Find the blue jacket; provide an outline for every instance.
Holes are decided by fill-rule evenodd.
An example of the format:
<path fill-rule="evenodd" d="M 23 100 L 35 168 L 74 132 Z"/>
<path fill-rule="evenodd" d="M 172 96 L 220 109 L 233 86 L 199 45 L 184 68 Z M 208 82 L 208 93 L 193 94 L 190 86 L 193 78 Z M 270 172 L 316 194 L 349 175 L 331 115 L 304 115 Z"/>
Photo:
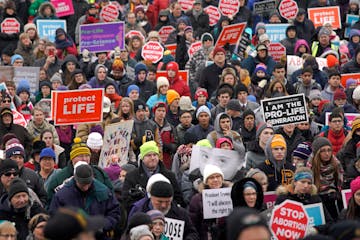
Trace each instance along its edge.
<path fill-rule="evenodd" d="M 267 66 L 266 73 L 270 76 L 271 76 L 276 63 L 271 56 L 267 56 L 264 62 L 260 62 L 260 60 L 256 57 L 249 56 L 241 62 L 241 67 L 247 69 L 249 72 L 250 76 L 252 76 L 257 64 L 262 63 L 266 65 Z"/>

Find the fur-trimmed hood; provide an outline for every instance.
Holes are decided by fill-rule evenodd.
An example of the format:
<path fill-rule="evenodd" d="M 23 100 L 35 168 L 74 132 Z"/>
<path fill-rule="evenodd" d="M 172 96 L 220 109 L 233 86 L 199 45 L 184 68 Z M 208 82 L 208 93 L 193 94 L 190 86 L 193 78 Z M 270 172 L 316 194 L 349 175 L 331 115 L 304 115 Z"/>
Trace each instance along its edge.
<path fill-rule="evenodd" d="M 294 188 L 293 184 L 290 184 L 285 186 L 281 185 L 276 189 L 276 194 L 277 196 L 291 194 L 295 194 L 294 192 Z M 312 183 L 310 195 L 316 195 L 318 194 L 317 187 L 313 184 Z"/>

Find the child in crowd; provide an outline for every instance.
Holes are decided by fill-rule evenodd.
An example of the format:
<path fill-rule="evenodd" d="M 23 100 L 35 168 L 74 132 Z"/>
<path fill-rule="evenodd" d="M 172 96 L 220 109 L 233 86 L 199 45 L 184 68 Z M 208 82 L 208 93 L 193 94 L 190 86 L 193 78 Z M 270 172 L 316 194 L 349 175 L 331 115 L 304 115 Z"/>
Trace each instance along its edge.
<path fill-rule="evenodd" d="M 152 221 L 152 224 L 151 231 L 154 236 L 154 239 L 157 240 L 168 240 L 169 238 L 164 235 L 165 225 L 165 217 L 163 213 L 158 210 L 156 210 L 154 209 L 147 212 L 147 213 L 150 217 Z"/>
<path fill-rule="evenodd" d="M 233 150 L 233 144 L 231 138 L 224 136 L 226 137 L 219 138 L 216 142 L 216 148 L 224 149 L 229 150 Z"/>

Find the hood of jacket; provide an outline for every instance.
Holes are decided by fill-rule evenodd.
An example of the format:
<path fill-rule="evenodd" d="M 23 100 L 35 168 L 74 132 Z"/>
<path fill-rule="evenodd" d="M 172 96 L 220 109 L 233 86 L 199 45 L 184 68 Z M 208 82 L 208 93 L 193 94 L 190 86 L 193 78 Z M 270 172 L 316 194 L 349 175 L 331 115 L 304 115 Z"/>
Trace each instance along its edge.
<path fill-rule="evenodd" d="M 252 182 L 256 186 L 256 190 L 257 196 L 256 201 L 255 208 L 259 210 L 262 209 L 263 203 L 263 191 L 261 185 L 253 178 L 243 178 L 243 179 L 237 182 L 232 186 L 231 195 L 232 200 L 234 208 L 235 207 L 247 207 L 246 201 L 245 201 L 243 193 L 244 189 L 244 185 L 248 182 Z"/>
<path fill-rule="evenodd" d="M 230 121 L 230 129 L 231 129 L 233 124 L 232 120 L 230 116 L 223 112 L 224 113 L 219 113 L 216 117 L 214 123 L 214 128 L 217 133 L 221 133 L 221 135 L 223 131 L 221 130 L 220 125 L 220 120 L 221 116 L 225 115 L 229 117 Z"/>
<path fill-rule="evenodd" d="M 310 53 L 310 48 L 306 40 L 302 39 L 298 39 L 295 44 L 294 51 L 295 55 L 297 53 L 301 45 L 304 45 L 306 48 L 308 53 L 309 51 Z"/>
<path fill-rule="evenodd" d="M 77 59 L 74 55 L 70 54 L 66 56 L 62 64 L 61 68 L 64 74 L 66 68 L 66 64 L 69 62 L 71 62 L 75 63 L 77 69 L 80 69 L 80 65 Z"/>
<path fill-rule="evenodd" d="M 265 149 L 265 154 L 267 159 L 272 163 L 274 167 L 281 167 L 285 164 L 286 158 L 286 152 L 285 150 L 285 155 L 283 160 L 280 162 L 275 160 L 275 159 L 272 153 L 271 147 L 271 143 L 273 139 L 273 137 L 272 137 L 268 139 Z"/>
<path fill-rule="evenodd" d="M 49 2 L 44 2 L 44 4 L 43 2 L 39 8 L 39 12 L 38 10 L 39 15 L 41 18 L 45 18 L 46 17 L 44 13 L 46 7 L 50 7 L 51 9 L 52 15 L 55 15 L 56 14 L 56 10 L 54 6 Z"/>

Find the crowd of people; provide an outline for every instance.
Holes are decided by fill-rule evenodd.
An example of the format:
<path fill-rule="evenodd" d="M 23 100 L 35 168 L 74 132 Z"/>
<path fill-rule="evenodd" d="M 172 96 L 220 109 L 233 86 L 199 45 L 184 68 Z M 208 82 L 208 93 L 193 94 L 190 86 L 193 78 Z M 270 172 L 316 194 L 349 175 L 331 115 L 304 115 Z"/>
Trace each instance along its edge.
<path fill-rule="evenodd" d="M 1 70 L 28 67 L 39 67 L 39 85 L 35 93 L 31 89 L 29 79 L 14 80 L 2 73 L 4 88 L 0 95 L 0 239 L 38 240 L 95 239 L 166 240 L 175 237 L 190 240 L 226 239 L 231 240 L 260 240 L 271 239 L 269 215 L 274 207 L 265 204 L 264 194 L 273 190 L 276 194 L 275 207 L 288 199 L 306 205 L 322 202 L 325 224 L 308 227 L 306 239 L 332 239 L 341 240 L 360 239 L 360 116 L 360 87 L 356 78 L 342 79 L 343 74 L 360 74 L 360 20 L 351 25 L 346 19 L 346 14 L 359 15 L 360 2 L 356 0 L 294 0 L 298 6 L 296 17 L 290 20 L 283 18 L 277 9 L 267 14 L 257 15 L 253 6 L 262 0 L 239 0 L 239 8 L 235 14 L 221 17 L 214 26 L 210 26 L 210 18 L 204 9 L 209 6 L 218 6 L 218 0 L 195 0 L 187 12 L 181 2 L 162 0 L 100 1 L 72 0 L 74 13 L 60 18 L 66 20 L 66 29 L 58 28 L 54 33 L 55 41 L 39 37 L 37 21 L 59 19 L 53 1 L 37 0 L 0 0 L 0 32 Z M 51 91 L 85 90 L 103 88 L 102 111 L 102 122 L 56 126 L 41 102 L 52 97 Z M 118 11 L 116 21 L 125 21 L 125 47 L 102 52 L 80 51 L 81 38 L 80 25 L 104 23 L 100 11 L 110 4 L 116 5 Z M 308 121 L 275 127 L 264 120 L 261 100 L 287 96 L 295 94 L 305 94 Z M 108 125 L 132 121 L 133 125 L 125 163 L 118 163 L 121 156 L 113 155 L 100 159 L 102 148 L 108 144 L 103 137 Z M 218 191 L 230 187 L 233 210 L 230 215 L 218 218 L 204 218 L 203 191 L 210 190 Z M 249 38 L 245 50 L 237 45 L 215 45 L 224 26 L 245 22 Z M 331 6 L 339 6 L 343 28 L 335 29 L 329 21 L 316 28 L 307 15 L 307 8 L 322 7 L 324 12 Z M 288 23 L 282 43 L 287 52 L 275 61 L 269 52 L 271 41 L 266 25 Z M 143 57 L 141 48 L 149 41 L 159 42 L 165 49 L 161 60 L 155 64 Z M 291 55 L 299 56 L 303 62 L 301 68 L 289 73 L 286 58 Z M 220 148 L 222 153 L 236 153 L 237 159 L 228 162 L 211 151 Z M 19 31 L 7 32 L 5 23 L 14 18 L 19 24 Z M 158 31 L 165 26 L 172 26 L 173 30 L 164 42 Z M 202 46 L 191 56 L 188 50 L 198 40 Z M 342 190 L 350 189 L 350 200 L 342 201 Z M 168 50 L 166 44 L 178 44 L 174 53 Z M 25 119 L 26 124 L 16 124 L 19 114 Z M 192 168 L 192 161 L 201 161 L 202 167 Z M 181 70 L 188 70 L 188 79 L 182 79 Z M 327 65 L 320 68 L 317 58 L 323 59 Z M 157 71 L 164 71 L 166 76 L 158 76 Z M 107 162 L 106 167 L 102 168 L 100 162 Z M 350 28 L 348 37 L 344 27 Z M 131 30 L 140 33 L 128 35 Z"/>

